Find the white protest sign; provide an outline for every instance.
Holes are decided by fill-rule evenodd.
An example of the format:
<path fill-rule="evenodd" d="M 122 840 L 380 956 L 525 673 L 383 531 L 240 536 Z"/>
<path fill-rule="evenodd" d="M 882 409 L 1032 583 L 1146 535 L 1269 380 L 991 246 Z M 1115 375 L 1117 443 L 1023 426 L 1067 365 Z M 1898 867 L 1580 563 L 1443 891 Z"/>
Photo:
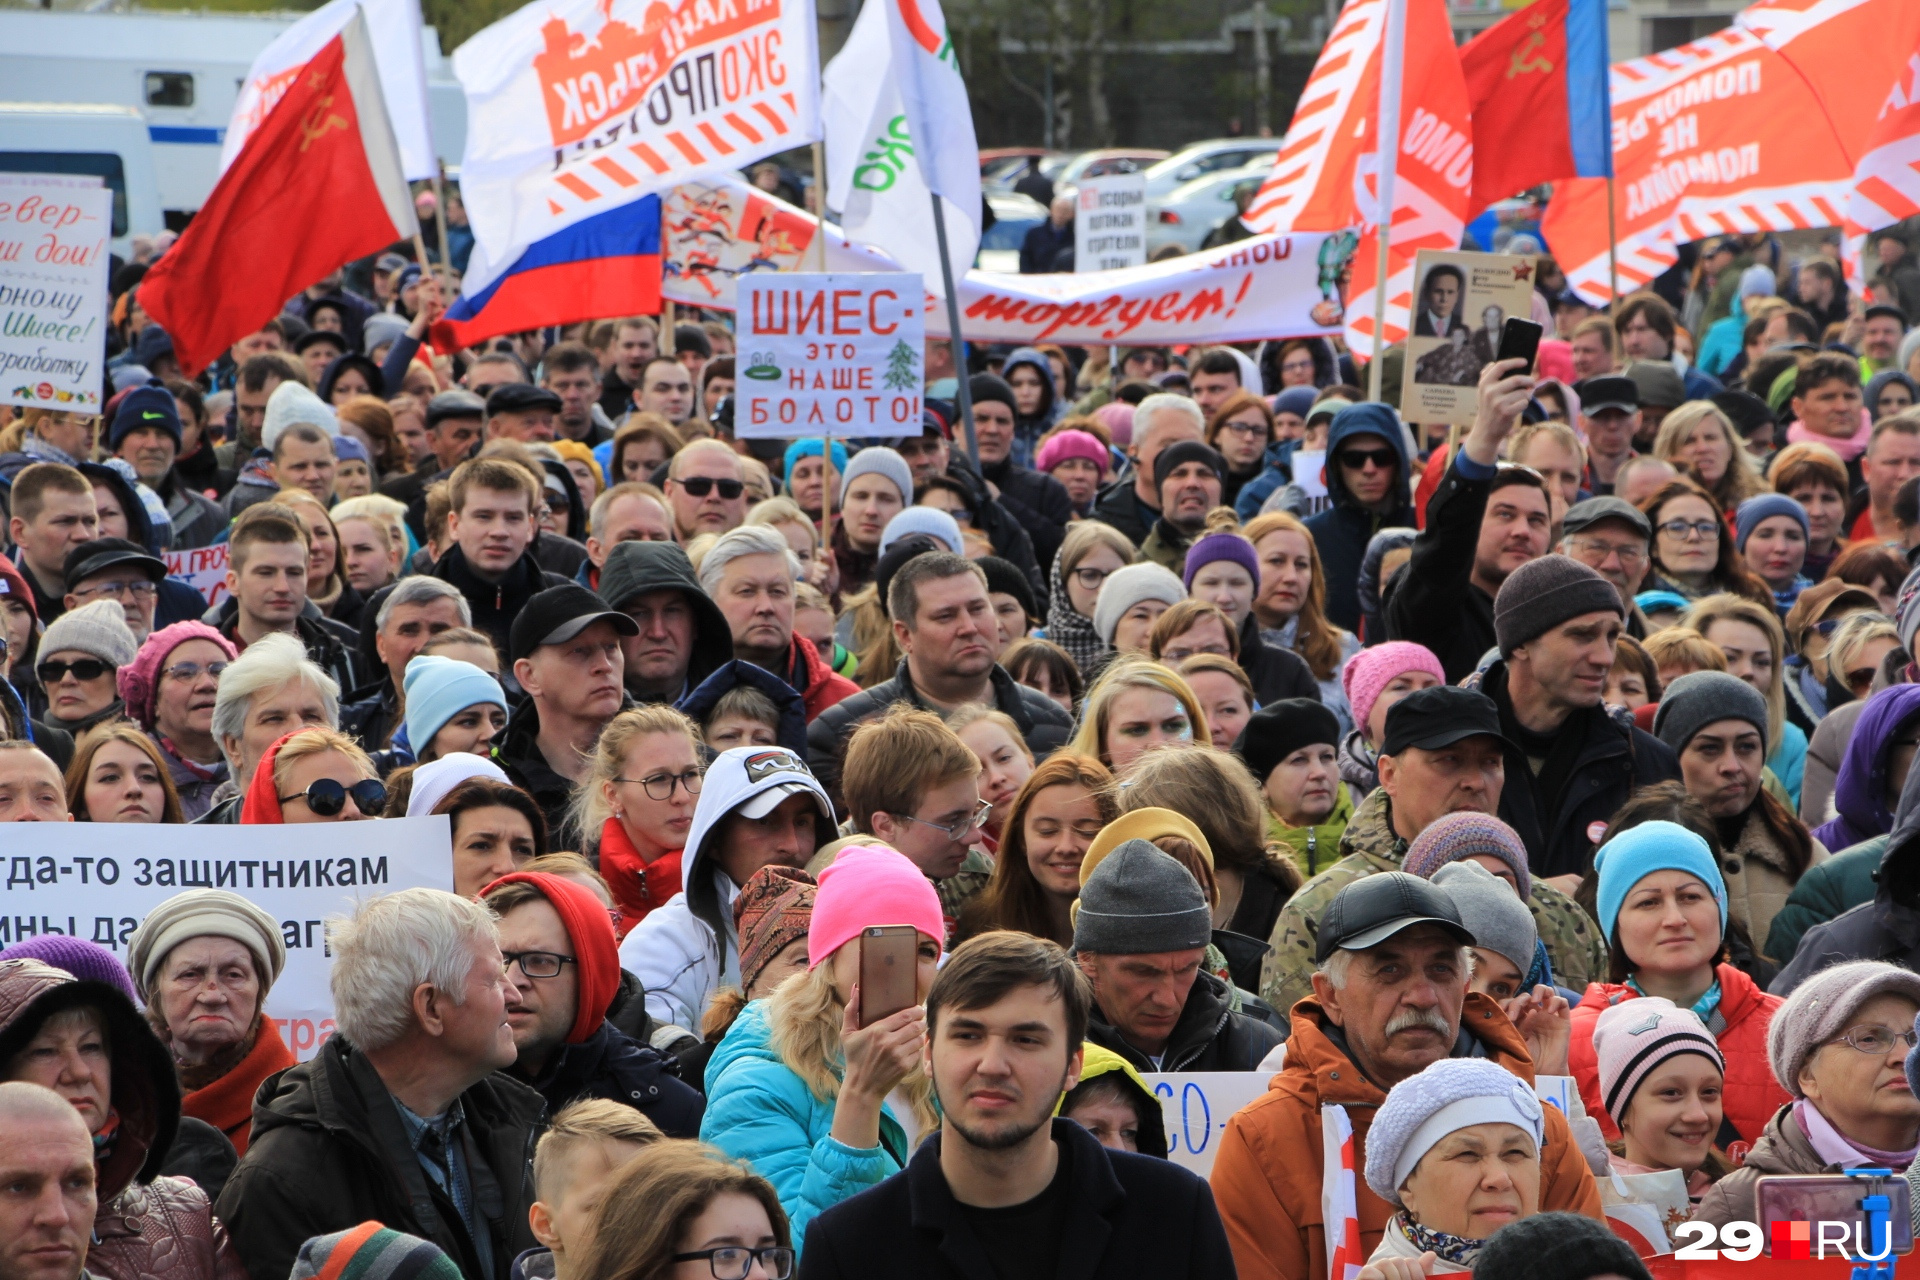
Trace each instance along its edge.
<path fill-rule="evenodd" d="M 109 251 L 112 228 L 112 194 L 97 177 L 0 174 L 0 403 L 98 415 L 101 408 Z"/>
<path fill-rule="evenodd" d="M 1147 1086 L 1161 1101 L 1170 1159 L 1203 1177 L 1209 1176 L 1228 1119 L 1241 1108 L 1265 1094 L 1274 1072 L 1148 1073 L 1142 1077 Z"/>
<path fill-rule="evenodd" d="M 228 595 L 227 576 L 229 561 L 228 543 L 222 543 L 207 547 L 165 552 L 164 557 L 170 578 L 183 583 L 200 593 L 210 607 L 219 603 Z"/>
<path fill-rule="evenodd" d="M 1075 244 L 1074 273 L 1130 268 L 1143 265 L 1146 260 L 1145 235 L 1146 228 L 1145 179 L 1144 171 L 1083 179 L 1077 191 L 1074 230 Z"/>
<path fill-rule="evenodd" d="M 739 378 L 736 384 L 735 435 L 742 438 L 787 438 L 807 436 L 890 437 L 914 434 L 920 429 L 923 391 L 924 289 L 919 273 L 808 273 L 751 275 L 739 280 L 736 317 Z"/>
<path fill-rule="evenodd" d="M 1292 484 L 1306 494 L 1308 500 L 1307 515 L 1316 514 L 1330 507 L 1331 501 L 1327 491 L 1325 478 L 1326 454 L 1324 448 L 1315 450 L 1297 449 L 1291 456 Z"/>
<path fill-rule="evenodd" d="M 325 823 L 274 826 L 73 824 L 26 823 L 7 826 L 5 888 L 0 890 L 0 946 L 45 933 L 63 933 L 108 947 L 124 961 L 128 942 L 149 912 L 186 888 L 216 887 L 238 892 L 279 920 L 287 950 L 286 965 L 265 1004 L 295 1056 L 309 1059 L 334 1029 L 326 923 L 367 898 L 417 886 L 452 891 L 450 822 L 444 815 L 340 825 Z"/>

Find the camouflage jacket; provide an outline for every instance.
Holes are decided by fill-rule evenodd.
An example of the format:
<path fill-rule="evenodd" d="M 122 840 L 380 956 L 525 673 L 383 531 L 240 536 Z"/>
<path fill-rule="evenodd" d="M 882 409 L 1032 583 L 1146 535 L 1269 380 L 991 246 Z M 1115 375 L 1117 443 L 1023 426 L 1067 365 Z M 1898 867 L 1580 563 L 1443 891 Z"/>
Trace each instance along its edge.
<path fill-rule="evenodd" d="M 1342 859 L 1304 884 L 1282 908 L 1270 939 L 1272 950 L 1263 964 L 1260 996 L 1280 1012 L 1287 1013 L 1298 1000 L 1310 996 L 1318 922 L 1337 893 L 1349 883 L 1371 873 L 1401 870 L 1408 843 L 1393 831 L 1390 799 L 1383 789 L 1375 789 L 1354 812 L 1340 841 Z M 1606 946 L 1596 922 L 1567 895 L 1536 877 L 1528 903 L 1558 984 L 1578 992 L 1606 975 Z"/>

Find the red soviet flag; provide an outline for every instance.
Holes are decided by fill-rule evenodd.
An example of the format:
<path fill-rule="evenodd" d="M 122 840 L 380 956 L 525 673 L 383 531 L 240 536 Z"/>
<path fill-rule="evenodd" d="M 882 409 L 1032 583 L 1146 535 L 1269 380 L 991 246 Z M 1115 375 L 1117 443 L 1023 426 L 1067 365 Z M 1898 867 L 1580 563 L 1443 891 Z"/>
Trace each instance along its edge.
<path fill-rule="evenodd" d="M 176 357 L 189 377 L 206 367 L 240 337 L 256 331 L 302 289 L 341 266 L 416 234 L 418 226 L 381 92 L 363 13 L 358 15 L 311 60 L 245 145 L 180 239 L 150 270 L 140 285 L 140 304 L 172 336 Z"/>

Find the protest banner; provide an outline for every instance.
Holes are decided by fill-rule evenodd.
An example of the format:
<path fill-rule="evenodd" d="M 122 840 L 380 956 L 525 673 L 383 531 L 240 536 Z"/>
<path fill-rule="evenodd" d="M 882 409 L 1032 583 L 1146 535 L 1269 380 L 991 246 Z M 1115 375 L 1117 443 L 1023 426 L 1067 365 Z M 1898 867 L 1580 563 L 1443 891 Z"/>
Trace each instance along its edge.
<path fill-rule="evenodd" d="M 1418 252 L 1414 275 L 1417 285 L 1400 408 L 1406 422 L 1472 424 L 1478 409 L 1477 386 L 1481 368 L 1493 360 L 1499 348 L 1502 325 L 1508 317 L 1531 318 L 1533 258 L 1466 252 L 1445 252 L 1423 249 Z"/>
<path fill-rule="evenodd" d="M 128 942 L 147 915 L 162 902 L 191 887 L 217 887 L 239 893 L 280 921 L 288 959 L 264 1006 L 297 1057 L 310 1059 L 334 1028 L 326 922 L 367 898 L 417 886 L 452 891 L 450 820 L 443 815 L 356 824 L 350 829 L 330 823 L 258 826 L 19 823 L 7 827 L 7 876 L 0 894 L 0 947 L 40 934 L 59 933 L 97 943 L 125 959 Z"/>
<path fill-rule="evenodd" d="M 1145 172 L 1138 172 L 1083 179 L 1076 195 L 1075 224 L 1075 273 L 1139 267 L 1146 262 L 1145 233 Z"/>
<path fill-rule="evenodd" d="M 743 168 L 819 137 L 819 85 L 813 4 L 808 0 L 684 0 L 675 6 L 648 0 L 562 0 L 550 5 L 528 4 L 464 42 L 451 59 L 468 101 L 468 133 L 461 174 L 461 192 L 486 262 L 510 263 L 520 250 L 576 222 L 691 179 Z"/>
<path fill-rule="evenodd" d="M 1352 232 L 1262 235 L 1209 251 L 1124 270 L 1078 274 L 1023 275 L 970 271 L 958 287 L 964 337 L 970 341 L 1091 345 L 1208 344 L 1341 334 L 1344 313 L 1341 286 L 1355 244 Z M 944 308 L 929 310 L 926 330 L 931 337 L 949 335 Z"/>
<path fill-rule="evenodd" d="M 1273 1072 L 1143 1073 L 1142 1080 L 1161 1101 L 1170 1159 L 1204 1178 L 1210 1174 L 1228 1118 L 1243 1107 L 1265 1094 Z"/>
<path fill-rule="evenodd" d="M 200 593 L 210 607 L 219 603 L 228 595 L 227 578 L 229 563 L 228 544 L 221 543 L 211 546 L 163 553 L 169 578 L 187 585 Z"/>
<path fill-rule="evenodd" d="M 868 437 L 912 434 L 921 425 L 925 290 L 919 273 L 797 273 L 748 277 L 740 282 L 736 326 L 737 368 L 735 433 L 741 438 L 783 438 L 805 435 Z"/>
<path fill-rule="evenodd" d="M 730 174 L 678 185 L 663 197 L 660 234 L 663 297 L 678 303 L 732 310 L 735 306 L 738 280 L 758 273 L 796 272 L 816 263 L 814 240 L 821 226 L 815 216 Z M 828 272 L 898 272 L 902 265 L 872 245 L 850 242 L 838 226 L 828 222 L 825 226 L 825 267 Z"/>
<path fill-rule="evenodd" d="M 112 194 L 98 177 L 0 174 L 0 403 L 98 415 L 101 407 Z"/>

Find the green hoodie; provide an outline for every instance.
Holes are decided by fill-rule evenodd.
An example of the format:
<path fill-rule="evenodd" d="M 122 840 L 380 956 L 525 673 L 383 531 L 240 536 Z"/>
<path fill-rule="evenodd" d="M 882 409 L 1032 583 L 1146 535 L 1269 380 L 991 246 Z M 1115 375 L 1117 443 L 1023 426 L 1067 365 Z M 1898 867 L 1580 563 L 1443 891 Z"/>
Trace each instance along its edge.
<path fill-rule="evenodd" d="M 1337 785 L 1336 806 L 1325 822 L 1316 825 L 1296 827 L 1290 826 L 1269 811 L 1268 835 L 1270 843 L 1285 845 L 1289 848 L 1303 878 L 1309 879 L 1331 866 L 1344 855 L 1340 848 L 1340 840 L 1355 809 L 1350 787 L 1343 783 Z"/>

